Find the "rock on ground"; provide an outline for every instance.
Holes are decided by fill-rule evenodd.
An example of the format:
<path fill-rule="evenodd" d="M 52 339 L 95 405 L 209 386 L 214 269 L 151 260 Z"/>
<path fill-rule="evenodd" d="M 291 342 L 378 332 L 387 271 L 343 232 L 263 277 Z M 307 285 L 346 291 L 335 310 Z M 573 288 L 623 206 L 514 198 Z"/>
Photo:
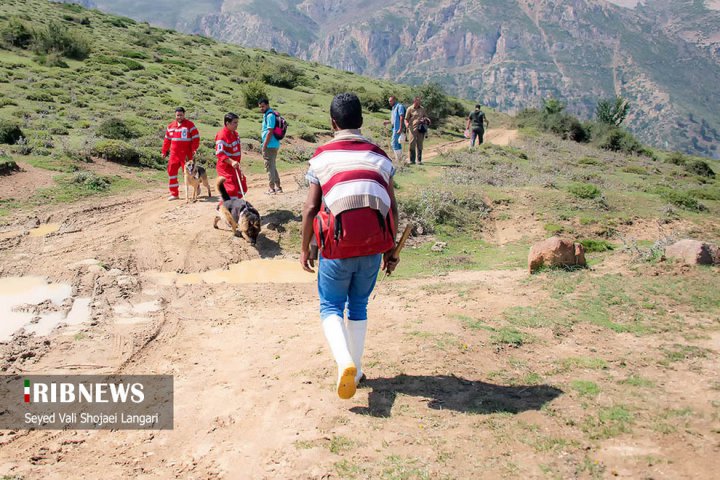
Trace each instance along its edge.
<path fill-rule="evenodd" d="M 580 244 L 567 239 L 554 236 L 532 246 L 528 258 L 528 263 L 530 274 L 543 267 L 551 267 L 586 266 L 584 247 Z"/>

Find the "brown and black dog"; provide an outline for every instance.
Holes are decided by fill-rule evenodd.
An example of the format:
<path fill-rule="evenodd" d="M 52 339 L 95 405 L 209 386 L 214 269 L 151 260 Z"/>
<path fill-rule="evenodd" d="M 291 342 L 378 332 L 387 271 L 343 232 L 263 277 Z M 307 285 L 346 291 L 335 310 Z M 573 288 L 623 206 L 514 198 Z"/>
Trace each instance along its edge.
<path fill-rule="evenodd" d="M 229 226 L 232 228 L 234 235 L 240 235 L 254 245 L 261 230 L 261 218 L 257 210 L 248 202 L 242 199 L 231 199 L 226 190 L 224 184 L 226 178 L 220 175 L 215 183 L 221 195 L 223 200 L 222 204 L 218 206 L 218 213 L 215 217 L 214 222 L 214 228 L 218 229 L 218 223 L 221 218 L 218 214 L 222 213 Z"/>
<path fill-rule="evenodd" d="M 185 164 L 184 180 L 185 184 L 186 202 L 189 202 L 188 193 L 189 186 L 193 188 L 192 200 L 195 202 L 200 194 L 201 185 L 204 185 L 208 191 L 208 198 L 211 198 L 211 192 L 206 170 L 202 166 L 198 165 L 193 161 L 190 161 Z"/>

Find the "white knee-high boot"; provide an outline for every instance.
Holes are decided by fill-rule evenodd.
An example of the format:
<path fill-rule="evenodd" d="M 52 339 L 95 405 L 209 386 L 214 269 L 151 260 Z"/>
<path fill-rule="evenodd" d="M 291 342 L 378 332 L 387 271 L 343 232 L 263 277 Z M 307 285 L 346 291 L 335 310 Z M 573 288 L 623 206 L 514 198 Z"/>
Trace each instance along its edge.
<path fill-rule="evenodd" d="M 356 389 L 355 378 L 357 373 L 357 369 L 353 362 L 353 360 L 348 348 L 346 333 L 343 318 L 336 315 L 331 315 L 322 321 L 323 330 L 338 368 L 338 373 L 337 392 L 339 397 L 343 399 L 348 399 L 354 396 Z"/>
<path fill-rule="evenodd" d="M 356 321 L 352 320 L 347 320 L 347 332 L 348 348 L 357 370 L 357 373 L 355 379 L 357 385 L 363 375 L 361 361 L 363 355 L 367 328 L 367 320 Z"/>

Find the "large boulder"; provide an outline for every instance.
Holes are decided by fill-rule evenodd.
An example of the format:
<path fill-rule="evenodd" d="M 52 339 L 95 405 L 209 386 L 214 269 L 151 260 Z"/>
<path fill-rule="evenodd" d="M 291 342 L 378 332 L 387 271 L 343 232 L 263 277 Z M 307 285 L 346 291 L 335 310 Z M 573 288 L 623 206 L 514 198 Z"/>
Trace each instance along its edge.
<path fill-rule="evenodd" d="M 718 246 L 691 239 L 683 239 L 665 248 L 665 257 L 675 259 L 691 265 L 705 265 L 720 264 L 720 249 Z"/>
<path fill-rule="evenodd" d="M 534 244 L 530 250 L 528 258 L 529 271 L 532 273 L 543 267 L 567 267 L 576 266 L 585 267 L 587 264 L 585 258 L 585 252 L 583 246 L 570 240 L 555 236 L 538 243 Z"/>

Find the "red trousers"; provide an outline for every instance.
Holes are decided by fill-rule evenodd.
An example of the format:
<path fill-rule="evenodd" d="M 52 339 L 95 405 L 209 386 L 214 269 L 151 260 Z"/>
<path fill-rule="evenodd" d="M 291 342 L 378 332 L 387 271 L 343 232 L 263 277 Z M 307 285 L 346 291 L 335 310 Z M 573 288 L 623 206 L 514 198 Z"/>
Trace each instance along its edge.
<path fill-rule="evenodd" d="M 179 184 L 178 173 L 180 169 L 184 169 L 184 163 L 181 159 L 176 157 L 170 156 L 168 163 L 167 171 L 169 176 L 169 182 L 168 186 L 171 195 L 175 196 L 179 196 Z"/>
<path fill-rule="evenodd" d="M 241 179 L 242 185 L 242 192 L 247 192 L 247 183 L 246 178 L 239 169 L 234 169 L 224 161 L 218 161 L 217 166 L 217 172 L 219 176 L 223 176 L 226 180 L 224 183 L 225 189 L 230 197 L 243 198 L 243 194 L 240 192 L 240 188 L 238 182 L 238 175 Z"/>

